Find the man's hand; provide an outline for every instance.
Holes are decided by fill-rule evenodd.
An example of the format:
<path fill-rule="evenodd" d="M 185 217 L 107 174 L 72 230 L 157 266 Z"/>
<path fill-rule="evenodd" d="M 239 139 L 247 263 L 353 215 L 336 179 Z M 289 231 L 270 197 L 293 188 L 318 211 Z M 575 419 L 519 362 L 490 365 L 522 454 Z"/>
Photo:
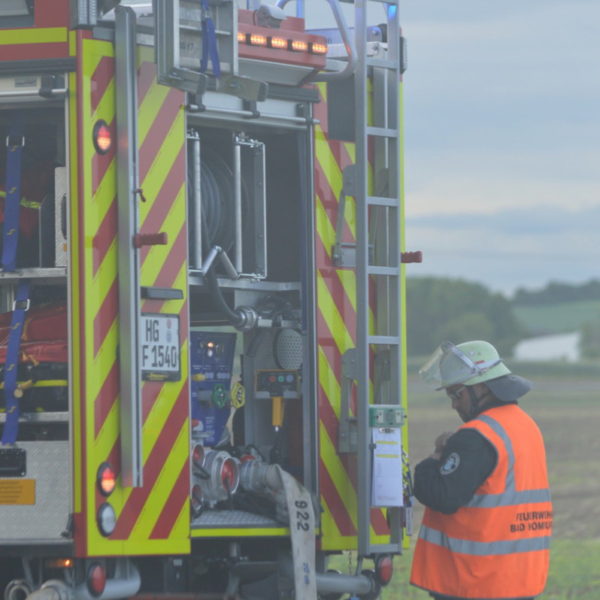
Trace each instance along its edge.
<path fill-rule="evenodd" d="M 444 432 L 436 438 L 435 443 L 434 441 L 435 448 L 431 458 L 436 458 L 434 459 L 439 460 L 444 449 L 448 439 L 455 433 L 453 432 Z"/>

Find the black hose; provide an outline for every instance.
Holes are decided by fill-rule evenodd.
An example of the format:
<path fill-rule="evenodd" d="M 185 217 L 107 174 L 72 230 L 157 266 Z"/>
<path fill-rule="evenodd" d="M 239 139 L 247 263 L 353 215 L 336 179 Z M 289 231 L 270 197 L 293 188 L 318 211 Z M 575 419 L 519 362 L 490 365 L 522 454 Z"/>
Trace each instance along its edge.
<path fill-rule="evenodd" d="M 227 319 L 233 326 L 237 328 L 243 326 L 243 318 L 240 314 L 230 307 L 223 296 L 222 291 L 219 285 L 214 265 L 214 263 L 205 274 L 205 278 L 208 284 L 211 295 L 219 308 L 225 315 Z M 208 238 L 208 232 L 205 219 L 201 219 L 202 236 L 203 246 L 203 250 L 206 256 L 211 248 Z"/>

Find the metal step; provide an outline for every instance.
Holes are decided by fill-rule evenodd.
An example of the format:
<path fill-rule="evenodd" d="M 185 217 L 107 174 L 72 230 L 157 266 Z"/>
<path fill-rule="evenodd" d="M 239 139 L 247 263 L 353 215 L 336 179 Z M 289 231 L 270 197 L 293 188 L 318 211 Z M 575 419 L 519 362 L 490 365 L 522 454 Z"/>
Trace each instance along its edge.
<path fill-rule="evenodd" d="M 393 60 L 376 58 L 371 57 L 367 57 L 366 62 L 367 66 L 388 69 L 393 71 L 397 70 L 398 66 L 397 62 Z"/>
<path fill-rule="evenodd" d="M 397 138 L 399 133 L 397 129 L 393 128 L 387 128 L 368 126 L 366 129 L 366 134 L 367 136 L 391 138 Z"/>
<path fill-rule="evenodd" d="M 381 345 L 385 345 L 398 346 L 401 342 L 401 338 L 396 336 L 372 335 L 368 335 L 367 340 L 368 344 Z"/>
<path fill-rule="evenodd" d="M 376 196 L 368 196 L 366 199 L 368 205 L 375 206 L 385 206 L 393 208 L 399 208 L 400 204 L 398 198 L 392 198 Z"/>
<path fill-rule="evenodd" d="M 401 272 L 399 267 L 385 266 L 369 265 L 367 268 L 367 272 L 371 275 L 385 276 L 392 277 L 396 277 L 400 276 Z"/>
<path fill-rule="evenodd" d="M 206 510 L 191 521 L 191 529 L 216 528 L 283 528 L 288 527 L 270 518 L 253 513 L 237 510 Z"/>

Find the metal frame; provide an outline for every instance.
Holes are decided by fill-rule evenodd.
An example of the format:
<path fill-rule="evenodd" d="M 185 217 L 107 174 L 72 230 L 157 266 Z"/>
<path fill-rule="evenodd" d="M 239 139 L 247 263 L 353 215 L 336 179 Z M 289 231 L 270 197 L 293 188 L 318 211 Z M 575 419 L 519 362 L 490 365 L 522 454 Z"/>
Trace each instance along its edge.
<path fill-rule="evenodd" d="M 363 557 L 382 552 L 401 553 L 400 508 L 388 508 L 388 515 L 391 521 L 391 542 L 387 544 L 375 544 L 371 542 L 370 525 L 372 469 L 371 444 L 371 427 L 369 423 L 370 387 L 371 373 L 369 357 L 370 347 L 376 347 L 378 354 L 384 353 L 388 366 L 375 372 L 377 378 L 388 376 L 387 397 L 374 398 L 375 403 L 400 404 L 401 398 L 402 353 L 401 256 L 400 247 L 401 219 L 399 86 L 401 70 L 400 41 L 398 21 L 398 0 L 384 4 L 397 7 L 392 11 L 388 10 L 388 46 L 386 59 L 368 57 L 367 0 L 355 0 L 356 69 L 354 74 L 356 158 L 354 180 L 354 191 L 356 203 L 356 220 L 357 333 L 355 375 L 358 390 L 357 419 L 358 454 L 358 554 Z M 371 195 L 368 188 L 369 162 L 368 149 L 370 137 L 375 140 L 380 171 L 385 174 L 382 179 L 376 171 L 374 181 L 377 195 Z M 377 278 L 378 309 L 374 335 L 369 332 L 369 281 L 372 276 Z M 377 120 L 374 124 L 369 124 L 369 77 L 372 72 L 376 77 L 376 92 L 373 96 L 373 114 Z M 370 252 L 370 238 L 375 246 Z M 381 384 L 375 386 L 383 393 Z"/>
<path fill-rule="evenodd" d="M 157 71 L 157 79 L 159 83 L 178 88 L 201 97 L 207 86 L 208 77 L 202 73 L 181 66 L 180 43 L 180 0 L 154 0 L 155 16 L 155 40 Z M 219 39 L 229 40 L 225 60 L 229 65 L 231 75 L 237 75 L 237 11 L 235 2 L 225 1 L 215 5 L 215 10 L 218 14 L 220 8 L 225 7 L 230 13 L 230 31 L 216 31 Z M 188 38 L 191 34 L 194 39 L 201 40 L 200 30 L 195 30 L 189 26 L 185 26 L 184 32 Z M 219 55 L 223 54 L 225 43 L 219 43 Z M 198 63 L 200 60 L 200 53 L 198 53 Z M 201 48 L 200 42 L 197 48 Z"/>
<path fill-rule="evenodd" d="M 139 255 L 132 241 L 138 229 L 137 193 L 139 189 L 137 113 L 137 89 L 135 35 L 136 18 L 134 10 L 127 7 L 117 7 L 115 27 L 115 70 L 117 121 L 117 180 L 118 202 L 118 258 L 119 324 L 121 458 L 123 486 L 140 487 L 143 482 L 142 453 L 141 378 L 139 350 L 139 334 L 141 305 L 139 278 Z"/>
<path fill-rule="evenodd" d="M 235 244 L 236 254 L 234 264 L 240 276 L 258 280 L 266 278 L 268 269 L 267 260 L 266 190 L 265 143 L 248 137 L 244 134 L 236 134 L 233 139 L 235 191 L 236 221 L 235 228 Z M 243 239 L 242 183 L 244 176 L 251 181 L 250 189 L 251 197 L 251 214 L 246 217 L 252 219 L 254 235 L 252 269 L 245 272 L 243 256 L 246 252 L 248 241 Z"/>

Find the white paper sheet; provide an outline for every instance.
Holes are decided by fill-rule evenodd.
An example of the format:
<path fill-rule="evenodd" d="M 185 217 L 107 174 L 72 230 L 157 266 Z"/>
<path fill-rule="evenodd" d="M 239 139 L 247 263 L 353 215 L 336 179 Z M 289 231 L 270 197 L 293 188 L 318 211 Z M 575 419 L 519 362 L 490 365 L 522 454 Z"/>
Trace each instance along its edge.
<path fill-rule="evenodd" d="M 383 429 L 372 428 L 372 440 L 374 445 L 372 469 L 372 506 L 385 507 L 396 507 L 403 506 L 403 474 L 401 428 Z"/>

